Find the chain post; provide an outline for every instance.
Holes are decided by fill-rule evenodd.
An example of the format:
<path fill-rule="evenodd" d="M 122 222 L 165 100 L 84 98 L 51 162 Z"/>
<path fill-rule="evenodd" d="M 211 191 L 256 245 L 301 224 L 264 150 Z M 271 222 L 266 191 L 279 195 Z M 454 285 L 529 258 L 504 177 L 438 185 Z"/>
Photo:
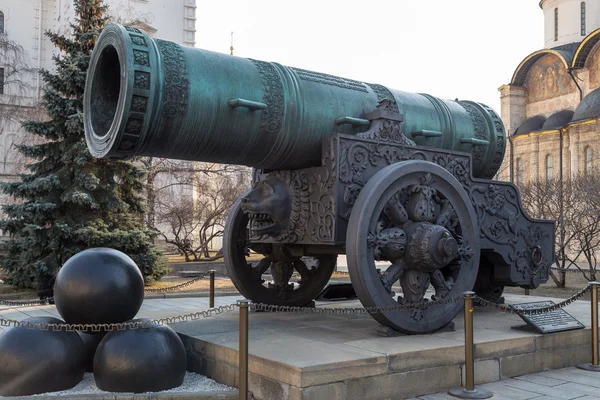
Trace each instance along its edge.
<path fill-rule="evenodd" d="M 210 298 L 209 307 L 214 309 L 215 305 L 215 276 L 216 270 L 211 270 L 209 271 L 210 275 Z"/>
<path fill-rule="evenodd" d="M 598 313 L 598 289 L 600 286 L 600 282 L 590 282 L 591 290 L 591 329 L 592 351 L 592 363 L 577 364 L 577 368 L 590 371 L 600 372 L 599 357 Z"/>
<path fill-rule="evenodd" d="M 239 363 L 238 367 L 239 371 L 239 400 L 248 400 L 248 317 L 250 300 L 239 300 L 238 305 L 240 310 L 239 315 Z"/>
<path fill-rule="evenodd" d="M 470 291 L 464 293 L 464 318 L 465 340 L 465 378 L 466 383 L 465 387 L 453 388 L 448 393 L 452 396 L 463 399 L 485 399 L 490 398 L 494 395 L 490 391 L 481 388 L 477 389 L 475 388 L 474 379 L 474 351 L 473 328 L 473 313 L 474 309 L 473 302 L 474 292 Z"/>

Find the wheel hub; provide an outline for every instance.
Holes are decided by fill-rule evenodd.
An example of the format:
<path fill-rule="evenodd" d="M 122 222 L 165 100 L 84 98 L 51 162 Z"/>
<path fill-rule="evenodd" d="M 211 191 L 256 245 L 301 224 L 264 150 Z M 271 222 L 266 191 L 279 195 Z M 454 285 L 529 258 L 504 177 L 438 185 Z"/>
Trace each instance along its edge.
<path fill-rule="evenodd" d="M 432 224 L 427 222 L 423 222 L 413 224 L 406 229 L 407 234 L 410 238 L 408 245 L 408 250 L 405 261 L 408 268 L 430 273 L 446 266 L 447 264 L 458 256 L 458 245 L 457 241 L 447 229 L 439 225 Z"/>

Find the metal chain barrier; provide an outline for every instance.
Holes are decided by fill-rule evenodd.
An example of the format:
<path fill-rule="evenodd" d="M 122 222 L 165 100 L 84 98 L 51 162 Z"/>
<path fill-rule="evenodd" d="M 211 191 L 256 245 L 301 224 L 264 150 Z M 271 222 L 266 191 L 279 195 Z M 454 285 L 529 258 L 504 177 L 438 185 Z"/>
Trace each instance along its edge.
<path fill-rule="evenodd" d="M 192 313 L 170 317 L 140 321 L 119 323 L 103 324 L 71 324 L 43 323 L 20 321 L 5 319 L 0 319 L 0 327 L 11 327 L 20 328 L 59 331 L 65 331 L 102 332 L 112 330 L 121 330 L 147 328 L 155 324 L 161 325 L 168 324 L 183 323 L 224 313 L 234 311 L 238 308 L 238 304 L 232 304 Z"/>
<path fill-rule="evenodd" d="M 551 266 L 550 271 L 558 272 L 573 273 L 584 273 L 589 272 L 589 268 L 584 268 L 580 269 L 576 267 L 574 268 L 562 268 L 552 267 Z"/>
<path fill-rule="evenodd" d="M 130 329 L 136 329 L 140 327 L 146 327 L 150 324 L 168 324 L 181 323 L 208 317 L 214 314 L 220 314 L 227 311 L 233 311 L 239 306 L 236 304 L 213 308 L 195 313 L 172 317 L 136 322 L 130 322 L 111 324 L 49 324 L 22 322 L 13 320 L 0 319 L 0 326 L 5 327 L 12 326 L 46 330 L 50 329 L 71 331 L 76 330 L 96 332 L 115 329 L 119 330 Z M 340 307 L 332 308 L 298 307 L 274 305 L 262 303 L 250 303 L 249 308 L 253 311 L 286 312 L 309 314 L 339 315 L 354 314 L 368 314 L 404 310 L 425 309 L 437 306 L 457 303 L 463 300 L 463 296 L 455 297 L 417 303 L 409 303 L 378 307 L 358 307 L 350 308 Z M 487 307 L 492 307 L 506 313 L 521 315 L 534 315 L 554 311 L 562 308 L 581 298 L 593 288 L 591 284 L 569 298 L 555 305 L 526 310 L 516 310 L 507 305 L 495 303 L 477 296 L 473 296 L 474 302 Z M 2 301 L 2 304 L 13 306 L 48 304 L 44 301 L 17 302 Z"/>
<path fill-rule="evenodd" d="M 418 303 L 410 303 L 379 307 L 367 307 L 345 308 L 327 308 L 301 307 L 281 306 L 262 303 L 251 303 L 249 306 L 252 311 L 287 312 L 308 314 L 312 313 L 317 314 L 333 315 L 356 314 L 366 314 L 393 311 L 415 309 L 425 309 L 436 306 L 456 303 L 463 300 L 462 296 Z"/>
<path fill-rule="evenodd" d="M 29 306 L 46 305 L 51 304 L 54 300 L 53 296 L 52 298 L 47 298 L 43 300 L 18 301 L 14 300 L 0 300 L 0 305 L 4 305 L 14 307 L 24 307 Z"/>
<path fill-rule="evenodd" d="M 210 273 L 211 272 L 207 272 L 203 274 L 186 282 L 163 288 L 152 289 L 152 288 L 148 289 L 144 289 L 145 293 L 162 293 L 174 291 L 191 285 L 207 277 Z"/>
<path fill-rule="evenodd" d="M 508 305 L 500 304 L 489 301 L 478 296 L 474 296 L 473 300 L 480 305 L 488 307 L 492 307 L 500 311 L 507 313 L 521 315 L 536 315 L 557 310 L 565 307 L 569 305 L 582 297 L 592 289 L 592 285 L 588 284 L 585 288 L 576 293 L 569 298 L 563 301 L 553 305 L 525 310 L 518 310 L 514 309 Z"/>
<path fill-rule="evenodd" d="M 200 276 L 185 282 L 171 286 L 163 288 L 158 288 L 154 289 L 150 288 L 143 291 L 148 294 L 153 293 L 157 294 L 171 292 L 187 287 L 205 278 L 212 273 L 209 271 Z M 55 298 L 51 297 L 41 300 L 29 300 L 25 301 L 11 300 L 0 300 L 0 305 L 3 305 L 13 307 L 23 307 L 53 304 Z M 215 273 L 220 276 L 229 278 L 227 275 L 223 274 Z"/>

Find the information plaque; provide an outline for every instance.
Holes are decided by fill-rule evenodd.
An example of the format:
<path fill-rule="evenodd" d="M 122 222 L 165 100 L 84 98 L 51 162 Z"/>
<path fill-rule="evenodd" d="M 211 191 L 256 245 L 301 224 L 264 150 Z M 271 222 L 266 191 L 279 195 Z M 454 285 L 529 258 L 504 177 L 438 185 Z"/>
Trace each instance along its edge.
<path fill-rule="evenodd" d="M 537 331 L 544 334 L 585 328 L 585 326 L 568 313 L 562 309 L 558 309 L 556 310 L 534 315 L 519 315 L 529 326 L 534 328 Z M 534 302 L 511 305 L 514 310 L 528 310 L 555 305 L 554 301 L 537 301 L 539 302 Z M 515 329 L 521 329 L 524 327 L 515 327 Z"/>

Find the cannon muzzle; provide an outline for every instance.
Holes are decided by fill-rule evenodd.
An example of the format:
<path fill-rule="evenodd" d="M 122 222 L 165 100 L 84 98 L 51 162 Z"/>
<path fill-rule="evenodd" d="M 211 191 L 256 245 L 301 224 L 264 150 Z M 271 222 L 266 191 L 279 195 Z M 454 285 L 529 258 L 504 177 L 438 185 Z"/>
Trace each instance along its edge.
<path fill-rule="evenodd" d="M 505 148 L 505 134 L 503 124 L 495 112 L 485 105 L 468 101 L 445 101 L 429 95 L 402 92 L 382 86 L 257 60 L 242 58 L 179 45 L 150 37 L 139 29 L 112 24 L 107 26 L 100 35 L 91 58 L 84 98 L 84 121 L 87 144 L 92 156 L 126 159 L 136 156 L 149 156 L 244 165 L 264 169 L 296 169 L 320 165 L 322 139 L 335 133 L 356 134 L 369 130 L 370 121 L 366 117 L 384 100 L 392 101 L 392 112 L 402 115 L 401 132 L 418 145 L 472 153 L 474 176 L 492 178 L 501 164 Z"/>

